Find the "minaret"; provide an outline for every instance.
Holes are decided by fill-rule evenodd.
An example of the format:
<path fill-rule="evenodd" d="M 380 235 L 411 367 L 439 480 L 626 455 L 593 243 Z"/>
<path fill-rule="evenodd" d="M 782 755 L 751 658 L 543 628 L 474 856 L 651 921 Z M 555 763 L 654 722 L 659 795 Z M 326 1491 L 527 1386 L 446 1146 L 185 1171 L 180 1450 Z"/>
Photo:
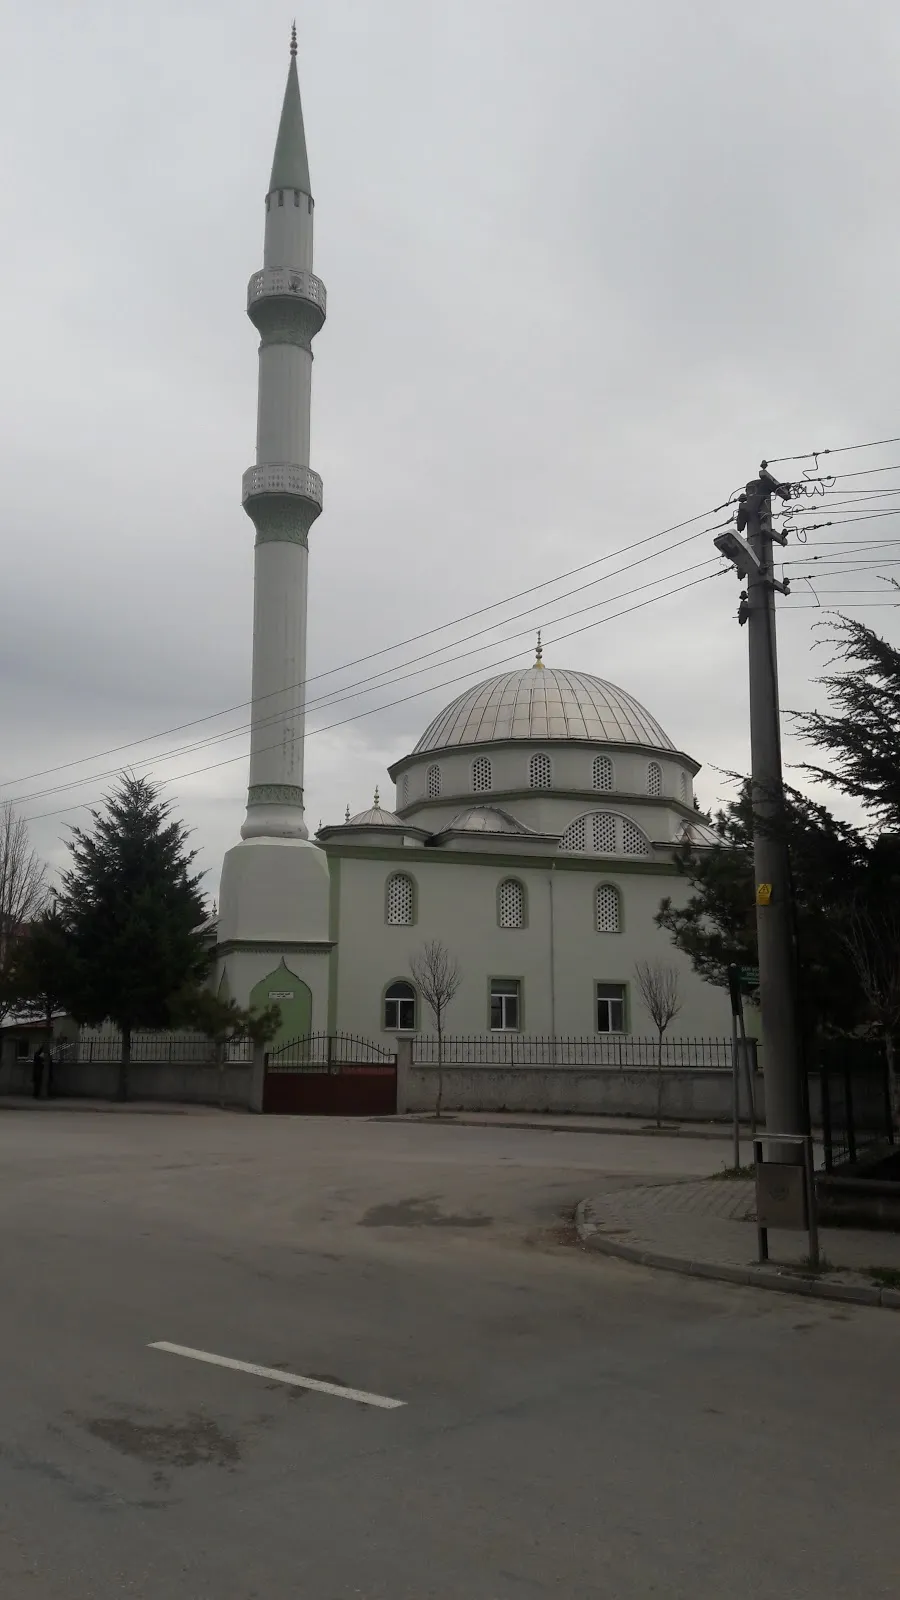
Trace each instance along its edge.
<path fill-rule="evenodd" d="M 313 203 L 296 62 L 296 26 L 292 27 L 290 61 L 266 204 L 264 265 L 248 284 L 247 313 L 260 335 L 256 464 L 243 474 L 242 502 L 256 529 L 250 770 L 247 814 L 241 836 L 307 838 L 303 812 L 304 713 L 306 658 L 308 531 L 322 510 L 322 481 L 309 465 L 312 340 L 325 322 L 326 287 L 313 273 Z"/>
<path fill-rule="evenodd" d="M 325 288 L 313 272 L 313 206 L 297 70 L 296 31 L 293 27 L 287 80 L 265 206 L 264 266 L 249 279 L 246 310 L 260 337 L 256 462 L 243 475 L 242 503 L 255 528 L 251 742 L 249 788 L 241 842 L 227 852 L 222 869 L 218 933 L 221 976 L 227 956 L 227 990 L 243 1004 L 250 997 L 265 1004 L 264 974 L 274 951 L 292 952 L 308 974 L 298 986 L 315 994 L 316 1015 L 325 995 L 329 926 L 329 867 L 324 850 L 308 840 L 303 807 L 304 714 L 306 661 L 308 532 L 322 508 L 322 481 L 309 465 L 312 340 L 325 320 Z M 308 1030 L 309 1014 L 301 1026 L 294 1018 L 294 1032 Z"/>

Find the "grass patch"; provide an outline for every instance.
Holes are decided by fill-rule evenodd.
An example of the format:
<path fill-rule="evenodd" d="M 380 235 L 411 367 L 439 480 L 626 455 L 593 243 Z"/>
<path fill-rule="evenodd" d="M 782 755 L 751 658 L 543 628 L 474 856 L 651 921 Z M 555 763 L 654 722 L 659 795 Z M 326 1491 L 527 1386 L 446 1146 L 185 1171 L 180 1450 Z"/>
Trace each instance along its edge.
<path fill-rule="evenodd" d="M 732 1166 L 724 1167 L 711 1175 L 711 1179 L 715 1181 L 753 1178 L 755 1174 L 755 1164 L 751 1163 L 736 1167 Z"/>
<path fill-rule="evenodd" d="M 880 1287 L 891 1289 L 900 1289 L 900 1269 L 877 1266 L 871 1266 L 862 1270 Z"/>

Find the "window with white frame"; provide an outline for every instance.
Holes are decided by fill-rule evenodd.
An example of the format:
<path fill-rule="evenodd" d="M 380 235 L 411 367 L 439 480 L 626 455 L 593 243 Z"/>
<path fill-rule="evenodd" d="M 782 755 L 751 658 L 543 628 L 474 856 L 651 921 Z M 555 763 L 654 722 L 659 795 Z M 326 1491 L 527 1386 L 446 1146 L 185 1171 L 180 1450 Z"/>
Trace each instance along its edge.
<path fill-rule="evenodd" d="M 621 918 L 620 897 L 618 889 L 613 884 L 602 884 L 597 887 L 595 894 L 595 922 L 596 930 L 601 933 L 617 933 L 621 931 Z"/>
<path fill-rule="evenodd" d="M 399 980 L 390 985 L 385 991 L 383 1025 L 385 1030 L 393 1032 L 414 1031 L 416 1027 L 416 991 L 410 982 Z"/>
<path fill-rule="evenodd" d="M 413 924 L 414 898 L 414 889 L 412 880 L 406 873 L 396 873 L 388 880 L 386 900 L 386 920 L 389 925 L 408 926 Z"/>
<path fill-rule="evenodd" d="M 656 797 L 660 796 L 662 792 L 662 773 L 660 765 L 655 761 L 651 761 L 648 766 L 647 783 L 648 791 L 649 795 Z"/>
<path fill-rule="evenodd" d="M 437 764 L 433 764 L 428 768 L 426 776 L 426 790 L 428 798 L 436 798 L 440 796 L 442 787 L 441 770 Z"/>
<path fill-rule="evenodd" d="M 602 983 L 597 982 L 596 987 L 596 1020 L 597 1032 L 603 1034 L 619 1034 L 625 1032 L 625 988 L 624 984 Z"/>
<path fill-rule="evenodd" d="M 592 847 L 594 852 L 602 854 L 615 854 L 617 847 L 617 819 L 613 814 L 600 812 L 593 815 L 591 819 L 592 839 Z"/>
<path fill-rule="evenodd" d="M 546 789 L 551 786 L 552 768 L 549 756 L 544 753 L 536 753 L 530 758 L 529 767 L 529 786 L 534 789 Z"/>
<path fill-rule="evenodd" d="M 525 926 L 525 892 L 522 884 L 516 880 L 508 879 L 500 884 L 498 892 L 498 924 L 501 929 L 517 929 Z"/>
<path fill-rule="evenodd" d="M 611 759 L 607 756 L 601 755 L 594 758 L 592 768 L 592 785 L 595 790 L 610 792 L 613 788 L 613 768 Z"/>
<path fill-rule="evenodd" d="M 519 1029 L 520 1007 L 520 982 L 516 979 L 492 979 L 490 989 L 490 1030 L 495 1031 L 513 1031 Z"/>
<path fill-rule="evenodd" d="M 492 770 L 490 758 L 480 757 L 474 761 L 472 768 L 472 787 L 474 792 L 479 793 L 490 791 L 492 786 Z"/>
<path fill-rule="evenodd" d="M 622 822 L 622 844 L 623 852 L 628 855 L 649 855 L 649 847 L 646 839 L 642 833 L 630 819 L 625 818 Z"/>

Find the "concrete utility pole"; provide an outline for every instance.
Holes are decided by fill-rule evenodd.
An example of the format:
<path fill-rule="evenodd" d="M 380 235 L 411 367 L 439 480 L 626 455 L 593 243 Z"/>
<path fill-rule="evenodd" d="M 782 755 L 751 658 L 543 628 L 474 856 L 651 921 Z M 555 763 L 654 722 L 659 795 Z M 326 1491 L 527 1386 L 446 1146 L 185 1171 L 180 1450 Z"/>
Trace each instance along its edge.
<path fill-rule="evenodd" d="M 804 1091 L 796 997 L 796 959 L 794 947 L 791 888 L 787 844 L 782 835 L 783 791 L 774 594 L 788 589 L 773 576 L 773 539 L 783 544 L 785 539 L 772 531 L 771 493 L 788 500 L 791 491 L 769 475 L 764 463 L 759 478 L 747 484 L 737 517 L 738 534 L 746 528 L 746 541 L 730 533 L 715 542 L 747 580 L 746 600 L 741 607 L 740 620 L 748 623 L 751 748 L 751 794 L 754 816 L 753 836 L 760 999 L 767 1129 L 774 1133 L 801 1134 L 808 1131 L 807 1097 Z M 783 1159 L 796 1160 L 794 1148 L 786 1145 Z"/>

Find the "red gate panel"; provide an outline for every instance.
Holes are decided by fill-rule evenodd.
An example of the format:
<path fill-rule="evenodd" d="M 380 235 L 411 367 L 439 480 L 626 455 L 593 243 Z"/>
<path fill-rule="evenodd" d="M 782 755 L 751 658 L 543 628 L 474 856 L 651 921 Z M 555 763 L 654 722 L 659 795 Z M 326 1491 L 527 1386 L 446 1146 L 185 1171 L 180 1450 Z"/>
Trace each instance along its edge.
<path fill-rule="evenodd" d="M 268 1069 L 265 1076 L 263 1110 L 268 1113 L 294 1115 L 373 1116 L 395 1114 L 397 1107 L 397 1064 L 342 1064 L 337 1068 L 318 1070 Z"/>

